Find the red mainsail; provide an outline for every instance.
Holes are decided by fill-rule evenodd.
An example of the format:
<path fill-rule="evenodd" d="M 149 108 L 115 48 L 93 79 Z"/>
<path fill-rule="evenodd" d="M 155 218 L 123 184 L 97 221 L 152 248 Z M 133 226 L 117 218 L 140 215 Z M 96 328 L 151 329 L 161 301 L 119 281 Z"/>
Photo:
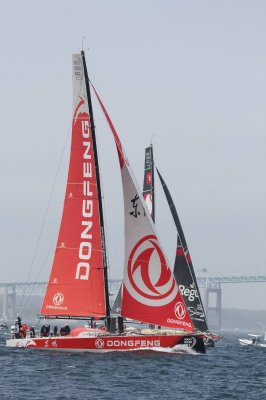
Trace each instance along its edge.
<path fill-rule="evenodd" d="M 98 191 L 96 177 L 94 151 L 87 98 L 83 63 L 81 55 L 73 55 L 73 91 L 74 109 L 72 125 L 72 138 L 68 176 L 64 205 L 60 229 L 51 273 L 43 304 L 40 313 L 47 316 L 102 317 L 106 315 L 104 280 L 104 271 L 100 217 L 99 212 Z"/>

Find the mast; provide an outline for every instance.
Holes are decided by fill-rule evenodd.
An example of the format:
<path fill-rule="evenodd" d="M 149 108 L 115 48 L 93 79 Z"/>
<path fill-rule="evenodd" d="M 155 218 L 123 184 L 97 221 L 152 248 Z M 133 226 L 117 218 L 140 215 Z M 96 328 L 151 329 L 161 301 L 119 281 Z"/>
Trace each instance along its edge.
<path fill-rule="evenodd" d="M 110 305 L 109 300 L 108 277 L 108 271 L 106 251 L 106 246 L 104 225 L 104 221 L 102 200 L 102 196 L 100 180 L 100 175 L 98 159 L 96 138 L 92 104 L 91 97 L 90 86 L 87 69 L 84 50 L 81 51 L 84 70 L 85 79 L 89 110 L 90 120 L 90 125 L 92 137 L 94 157 L 95 161 L 96 178 L 98 191 L 98 195 L 99 199 L 98 199 L 100 219 L 101 233 L 101 237 L 102 253 L 104 273 L 105 293 L 106 312 L 107 320 L 107 328 L 109 331 L 110 323 Z"/>

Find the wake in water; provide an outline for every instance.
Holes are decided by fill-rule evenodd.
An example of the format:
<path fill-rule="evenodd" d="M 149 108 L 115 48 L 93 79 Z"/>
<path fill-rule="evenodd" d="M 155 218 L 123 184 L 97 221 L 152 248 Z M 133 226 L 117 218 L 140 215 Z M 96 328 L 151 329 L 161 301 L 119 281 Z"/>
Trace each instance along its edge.
<path fill-rule="evenodd" d="M 177 345 L 171 348 L 159 347 L 148 347 L 136 349 L 128 350 L 126 351 L 133 352 L 150 352 L 148 353 L 155 352 L 159 353 L 176 354 L 184 355 L 186 354 L 195 356 L 196 355 L 205 355 L 196 352 L 191 348 L 187 346 L 183 345 Z"/>

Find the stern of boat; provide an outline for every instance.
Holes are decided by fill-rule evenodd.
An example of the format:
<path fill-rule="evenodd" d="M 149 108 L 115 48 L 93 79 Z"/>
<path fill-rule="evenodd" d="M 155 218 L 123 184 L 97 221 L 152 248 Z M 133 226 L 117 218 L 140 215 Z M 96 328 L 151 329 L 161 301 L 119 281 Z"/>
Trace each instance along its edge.
<path fill-rule="evenodd" d="M 190 349 L 197 353 L 204 354 L 206 353 L 206 350 L 203 337 L 199 336 L 184 336 L 179 343 L 181 345 L 185 345 Z"/>

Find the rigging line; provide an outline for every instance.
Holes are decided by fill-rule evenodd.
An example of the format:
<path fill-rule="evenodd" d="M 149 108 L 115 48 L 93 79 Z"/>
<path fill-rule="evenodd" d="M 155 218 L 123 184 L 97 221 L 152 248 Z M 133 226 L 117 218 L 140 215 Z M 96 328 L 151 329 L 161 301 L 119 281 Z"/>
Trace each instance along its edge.
<path fill-rule="evenodd" d="M 111 258 L 110 259 L 110 267 L 114 264 L 115 260 L 115 258 L 116 260 L 118 253 L 119 255 L 118 250 L 121 246 L 121 243 L 123 243 L 124 236 L 122 233 L 120 236 L 120 240 L 118 237 L 116 245 L 114 247 L 114 251 Z M 112 272 L 110 268 L 109 279 L 113 279 L 111 277 L 113 270 Z M 123 265 L 123 260 L 122 263 Z"/>
<path fill-rule="evenodd" d="M 105 255 L 107 263 L 106 268 L 107 266 L 108 272 L 108 276 L 110 272 L 109 252 L 108 235 L 106 212 L 105 198 L 104 191 L 103 178 L 102 180 L 100 175 L 101 192 L 102 198 L 103 217 L 104 221 L 105 239 Z M 100 141 L 97 132 L 96 124 L 95 126 L 95 135 L 97 143 L 97 148 L 101 147 L 101 145 L 99 146 Z M 98 153 L 98 165 L 99 171 L 102 171 L 101 162 L 101 155 L 99 150 Z M 109 283 L 108 281 L 108 285 L 109 287 Z M 108 286 L 108 290 L 109 292 L 109 288 Z"/>
<path fill-rule="evenodd" d="M 69 137 L 70 133 L 72 130 L 72 121 L 71 119 L 71 123 L 67 133 L 66 137 L 61 154 L 55 176 L 50 193 L 48 200 L 48 202 L 44 215 L 41 227 L 36 244 L 34 252 L 30 266 L 26 282 L 28 283 L 29 281 L 32 270 L 36 257 L 39 246 L 40 241 L 44 228 L 49 208 L 50 208 L 51 202 L 54 192 L 55 187 L 58 177 L 66 147 Z M 25 290 L 22 296 L 22 298 L 19 307 L 22 309 L 25 296 L 26 290 Z M 48 257 L 50 250 L 49 251 L 46 257 Z M 80 95 L 81 90 L 81 86 L 79 92 Z M 43 267 L 43 263 L 41 269 L 41 271 Z"/>
<path fill-rule="evenodd" d="M 36 278 L 34 281 L 34 283 L 37 283 L 39 278 L 46 263 L 50 254 L 52 249 L 53 249 L 55 240 L 56 240 L 56 235 L 53 240 L 48 251 L 43 262 Z M 32 288 L 28 293 L 27 299 L 26 300 L 23 306 L 25 308 L 27 305 L 29 301 L 31 295 L 34 289 L 34 287 L 32 287 Z"/>
<path fill-rule="evenodd" d="M 58 177 L 62 162 L 69 136 L 71 129 L 69 129 L 64 143 L 63 150 L 62 150 L 59 162 L 56 172 L 55 176 L 50 193 L 47 206 L 45 210 L 44 215 L 42 222 L 40 231 L 37 240 L 35 248 L 30 266 L 26 282 L 28 283 L 29 281 L 32 270 L 36 257 L 39 246 L 40 240 L 43 233 L 46 220 L 49 208 L 50 208 L 51 202 L 54 192 L 55 187 Z M 25 295 L 25 291 L 24 291 L 20 305 L 22 307 L 23 303 Z"/>

